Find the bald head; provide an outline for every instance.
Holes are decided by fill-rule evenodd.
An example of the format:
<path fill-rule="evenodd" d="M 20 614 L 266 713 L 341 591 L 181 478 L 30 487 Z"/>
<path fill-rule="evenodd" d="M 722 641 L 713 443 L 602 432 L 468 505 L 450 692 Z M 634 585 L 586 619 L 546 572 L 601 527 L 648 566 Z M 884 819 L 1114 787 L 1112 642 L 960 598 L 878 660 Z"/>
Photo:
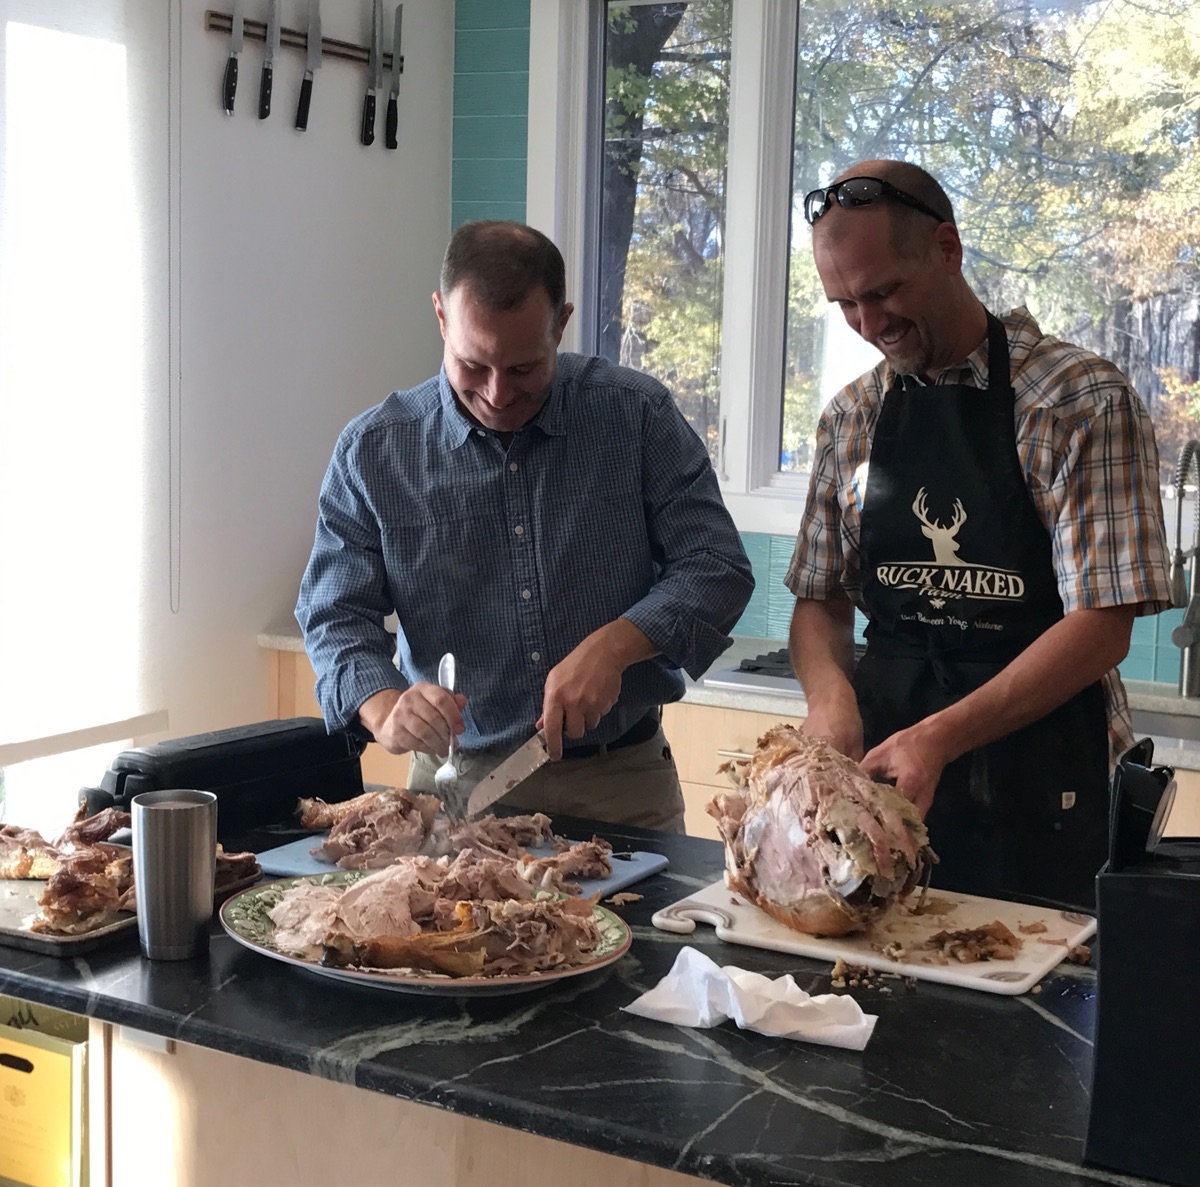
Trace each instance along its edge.
<path fill-rule="evenodd" d="M 957 226 L 952 203 L 937 180 L 920 167 L 899 160 L 863 160 L 842 171 L 834 181 L 838 182 L 857 177 L 869 177 L 884 181 L 914 198 L 939 215 L 944 222 Z M 885 198 L 878 205 L 886 211 L 892 230 L 892 246 L 898 255 L 909 258 L 923 255 L 928 249 L 935 224 L 929 215 L 902 202 Z M 814 248 L 820 243 L 826 246 L 834 245 L 847 234 L 853 233 L 853 220 L 824 216 L 813 226 Z"/>
<path fill-rule="evenodd" d="M 828 301 L 839 306 L 851 328 L 880 351 L 897 373 L 933 376 L 967 358 L 986 334 L 987 314 L 962 275 L 962 248 L 950 203 L 941 187 L 924 171 L 900 162 L 867 160 L 844 170 L 838 181 L 864 176 L 884 181 L 931 211 L 925 213 L 892 194 L 859 206 L 843 207 L 836 201 L 813 223 L 814 261 Z"/>

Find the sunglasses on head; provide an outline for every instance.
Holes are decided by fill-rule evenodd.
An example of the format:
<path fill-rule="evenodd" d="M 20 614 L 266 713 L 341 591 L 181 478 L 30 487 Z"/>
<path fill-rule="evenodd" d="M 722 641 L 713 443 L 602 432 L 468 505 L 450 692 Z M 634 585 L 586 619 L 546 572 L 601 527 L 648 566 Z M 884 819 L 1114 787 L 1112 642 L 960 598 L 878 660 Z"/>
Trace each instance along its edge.
<path fill-rule="evenodd" d="M 949 220 L 915 197 L 899 189 L 882 179 L 870 177 L 853 177 L 810 192 L 804 197 L 804 217 L 811 226 L 829 210 L 834 199 L 842 208 L 851 209 L 872 205 L 882 199 L 887 198 L 909 206 L 941 223 Z"/>

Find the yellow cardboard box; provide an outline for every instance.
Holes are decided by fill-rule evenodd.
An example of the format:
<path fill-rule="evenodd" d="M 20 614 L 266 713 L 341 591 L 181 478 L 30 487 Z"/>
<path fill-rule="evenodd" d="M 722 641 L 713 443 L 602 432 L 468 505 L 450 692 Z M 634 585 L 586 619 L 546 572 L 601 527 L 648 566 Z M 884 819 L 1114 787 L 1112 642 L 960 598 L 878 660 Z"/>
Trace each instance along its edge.
<path fill-rule="evenodd" d="M 0 1024 L 0 1183 L 13 1183 L 28 1187 L 86 1187 L 86 1019 L 11 999 L 0 999 L 0 1016 L 15 1025 Z M 34 1026 L 60 1032 L 47 1034 Z"/>

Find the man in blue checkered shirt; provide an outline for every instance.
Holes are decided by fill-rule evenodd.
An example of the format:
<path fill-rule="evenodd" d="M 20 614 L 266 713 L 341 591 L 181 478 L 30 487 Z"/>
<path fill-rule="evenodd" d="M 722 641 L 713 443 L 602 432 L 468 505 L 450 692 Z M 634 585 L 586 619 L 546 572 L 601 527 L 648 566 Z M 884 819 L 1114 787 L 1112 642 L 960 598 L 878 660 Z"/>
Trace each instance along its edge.
<path fill-rule="evenodd" d="M 452 733 L 459 736 L 459 789 L 467 789 L 542 727 L 553 761 L 504 797 L 506 805 L 682 831 L 684 801 L 660 721 L 662 705 L 683 696 L 682 669 L 697 678 L 724 649 L 754 586 L 750 565 L 722 498 L 705 448 L 664 386 L 648 376 L 596 359 L 557 351 L 573 308 L 565 299 L 565 268 L 558 249 L 541 233 L 515 222 L 478 222 L 459 227 L 448 247 L 433 304 L 445 345 L 440 375 L 361 414 L 343 431 L 321 488 L 316 536 L 296 611 L 317 676 L 317 694 L 329 728 L 363 727 L 390 753 L 413 753 L 408 786 L 432 792 L 434 771 Z M 447 650 L 457 656 L 458 693 L 436 686 L 437 660 Z M 399 626 L 394 642 L 383 622 L 394 611 Z"/>

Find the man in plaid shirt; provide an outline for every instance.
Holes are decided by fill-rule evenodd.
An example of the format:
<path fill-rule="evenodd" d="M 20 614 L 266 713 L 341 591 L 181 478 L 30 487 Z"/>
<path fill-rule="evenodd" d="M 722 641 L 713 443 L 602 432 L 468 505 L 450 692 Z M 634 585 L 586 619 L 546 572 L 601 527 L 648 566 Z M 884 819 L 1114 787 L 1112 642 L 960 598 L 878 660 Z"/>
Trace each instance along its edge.
<path fill-rule="evenodd" d="M 1167 559 L 1153 431 L 1145 408 L 1114 365 L 1082 349 L 1044 335 L 1024 308 L 1000 318 L 987 311 L 962 277 L 962 247 L 949 198 L 932 176 L 901 161 L 865 161 L 805 198 L 817 267 L 828 299 L 839 304 L 850 326 L 884 355 L 883 362 L 839 393 L 822 413 L 807 504 L 786 582 L 797 598 L 789 647 L 808 702 L 807 733 L 826 735 L 876 777 L 890 781 L 922 810 L 940 858 L 933 881 L 950 890 L 1091 905 L 1095 874 L 1106 855 L 1109 764 L 1133 739 L 1117 665 L 1127 652 L 1133 618 L 1169 606 Z M 853 666 L 854 609 L 868 617 L 866 655 Z"/>

